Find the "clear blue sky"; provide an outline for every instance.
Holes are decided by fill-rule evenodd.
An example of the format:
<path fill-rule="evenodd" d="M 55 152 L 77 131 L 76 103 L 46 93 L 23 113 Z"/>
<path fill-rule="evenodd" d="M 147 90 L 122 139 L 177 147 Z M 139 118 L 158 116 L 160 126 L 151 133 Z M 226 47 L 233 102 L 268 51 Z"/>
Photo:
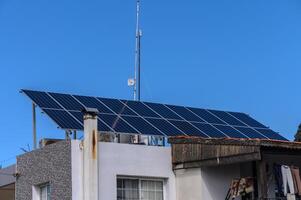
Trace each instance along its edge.
<path fill-rule="evenodd" d="M 300 75 L 301 71 L 301 2 L 297 0 L 286 1 L 280 0 L 259 0 L 245 1 L 240 0 L 176 1 L 142 0 L 142 25 L 143 29 L 142 52 L 142 99 L 149 101 L 246 112 L 260 121 L 278 131 L 291 140 L 301 119 Z M 127 87 L 127 78 L 133 75 L 135 28 L 135 0 L 104 0 L 100 1 L 56 0 L 38 0 L 34 1 L 0 0 L 0 30 L 1 110 L 0 123 L 1 127 L 0 164 L 6 165 L 14 161 L 12 157 L 21 153 L 20 147 L 31 145 L 31 102 L 18 91 L 23 88 L 128 99 L 132 99 L 132 90 Z M 55 125 L 46 116 L 38 114 L 38 137 L 63 137 L 63 132 L 57 130 Z"/>

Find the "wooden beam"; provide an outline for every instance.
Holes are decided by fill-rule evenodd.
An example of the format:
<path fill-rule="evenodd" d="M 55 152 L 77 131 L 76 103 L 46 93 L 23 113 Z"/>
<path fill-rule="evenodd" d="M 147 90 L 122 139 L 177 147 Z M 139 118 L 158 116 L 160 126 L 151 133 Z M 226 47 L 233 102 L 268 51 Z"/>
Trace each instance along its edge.
<path fill-rule="evenodd" d="M 258 160 L 256 164 L 257 166 L 257 177 L 259 193 L 260 199 L 264 199 L 267 198 L 267 178 L 266 167 L 266 163 L 263 159 L 259 161 Z"/>
<path fill-rule="evenodd" d="M 216 166 L 230 164 L 246 162 L 253 161 L 257 161 L 261 159 L 261 157 L 260 153 L 256 152 L 253 153 L 243 154 L 231 156 L 224 157 L 220 157 L 202 160 L 198 160 L 194 161 L 179 163 L 174 163 L 173 168 L 174 170 L 185 169 L 194 168 L 198 168 L 204 166 Z"/>

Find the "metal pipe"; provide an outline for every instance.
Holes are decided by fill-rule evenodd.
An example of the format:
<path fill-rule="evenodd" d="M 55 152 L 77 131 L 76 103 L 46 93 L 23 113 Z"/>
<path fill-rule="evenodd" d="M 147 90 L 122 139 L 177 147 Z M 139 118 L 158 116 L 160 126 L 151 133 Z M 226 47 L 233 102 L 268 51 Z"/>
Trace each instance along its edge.
<path fill-rule="evenodd" d="M 34 150 L 37 149 L 37 138 L 36 123 L 36 107 L 35 103 L 32 103 L 32 114 L 33 130 L 33 148 Z"/>

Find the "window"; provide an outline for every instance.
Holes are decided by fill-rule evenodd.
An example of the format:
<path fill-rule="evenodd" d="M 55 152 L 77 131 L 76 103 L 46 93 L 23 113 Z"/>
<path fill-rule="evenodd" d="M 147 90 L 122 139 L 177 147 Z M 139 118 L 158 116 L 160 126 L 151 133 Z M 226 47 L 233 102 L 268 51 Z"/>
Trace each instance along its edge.
<path fill-rule="evenodd" d="M 163 181 L 161 180 L 156 180 L 128 178 L 118 178 L 117 181 L 117 200 L 163 200 Z"/>
<path fill-rule="evenodd" d="M 48 184 L 43 184 L 45 185 L 41 185 L 40 188 L 40 200 L 50 200 L 50 185 Z"/>

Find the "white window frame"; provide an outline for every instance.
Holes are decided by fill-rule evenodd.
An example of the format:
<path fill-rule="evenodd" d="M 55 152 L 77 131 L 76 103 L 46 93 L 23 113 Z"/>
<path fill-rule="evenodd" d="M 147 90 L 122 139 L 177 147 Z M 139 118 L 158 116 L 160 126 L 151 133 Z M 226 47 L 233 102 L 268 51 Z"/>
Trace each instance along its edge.
<path fill-rule="evenodd" d="M 51 191 L 50 183 L 45 183 L 43 184 L 36 185 L 32 187 L 32 200 L 42 200 L 41 197 L 42 188 L 46 187 L 47 189 L 47 193 L 49 188 L 50 191 L 49 192 Z M 48 199 L 48 198 L 45 200 L 51 200 L 51 198 Z"/>
<path fill-rule="evenodd" d="M 143 181 L 153 181 L 162 182 L 162 194 L 163 192 L 162 196 L 163 200 L 167 199 L 166 198 L 165 185 L 165 181 L 166 183 L 165 179 L 161 178 L 155 178 L 141 177 L 125 176 L 117 176 L 116 181 L 116 193 L 118 189 L 117 184 L 117 180 L 120 179 L 134 180 L 138 180 L 138 188 L 139 196 L 139 200 L 142 200 L 141 194 L 142 196 L 141 183 Z M 116 200 L 117 198 L 117 192 L 116 194 Z"/>

